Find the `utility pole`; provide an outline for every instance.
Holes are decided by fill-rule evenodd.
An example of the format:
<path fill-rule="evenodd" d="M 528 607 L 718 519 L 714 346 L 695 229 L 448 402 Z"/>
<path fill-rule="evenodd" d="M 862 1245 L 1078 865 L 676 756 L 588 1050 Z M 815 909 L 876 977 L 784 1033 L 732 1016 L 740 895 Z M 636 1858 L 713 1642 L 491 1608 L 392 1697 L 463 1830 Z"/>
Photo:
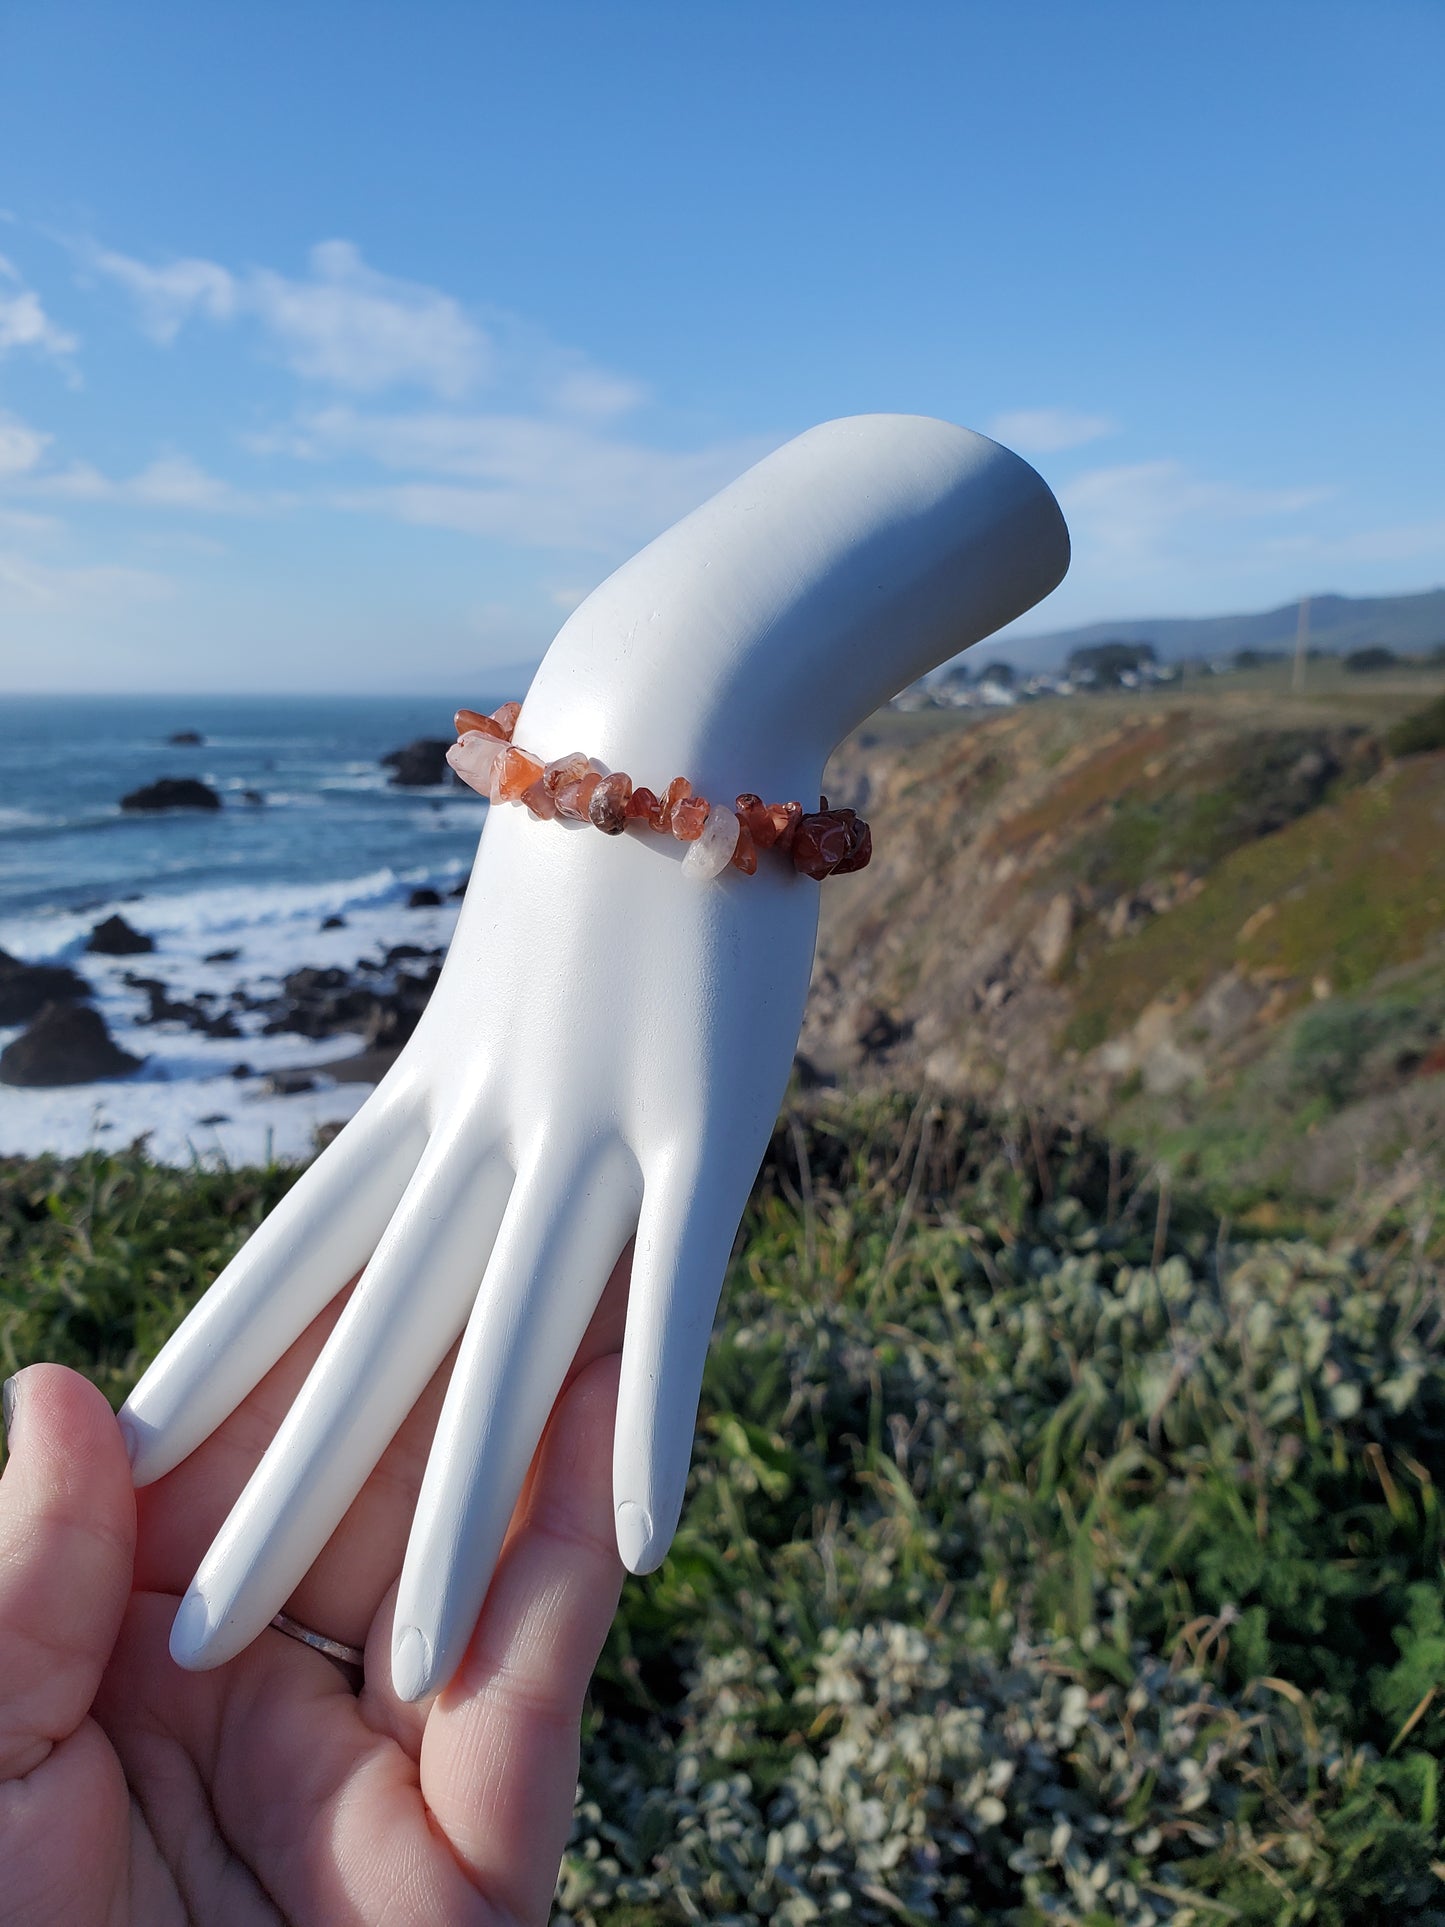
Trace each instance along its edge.
<path fill-rule="evenodd" d="M 1305 684 L 1305 673 L 1309 632 L 1309 618 L 1310 598 L 1304 596 L 1300 601 L 1293 663 L 1292 689 L 1295 694 L 1301 692 Z"/>

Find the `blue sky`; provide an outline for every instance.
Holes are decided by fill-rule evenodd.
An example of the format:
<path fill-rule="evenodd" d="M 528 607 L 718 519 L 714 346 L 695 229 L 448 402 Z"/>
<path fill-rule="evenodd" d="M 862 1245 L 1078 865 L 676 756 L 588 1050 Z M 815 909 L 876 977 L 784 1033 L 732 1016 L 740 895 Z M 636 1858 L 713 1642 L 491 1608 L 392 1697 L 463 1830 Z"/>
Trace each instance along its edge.
<path fill-rule="evenodd" d="M 681 4 L 106 6 L 56 1 L 0 11 L 0 689 L 415 689 L 461 695 L 540 652 L 574 602 L 629 552 L 769 448 L 821 418 L 880 408 L 933 413 L 993 432 L 1032 458 L 1061 496 L 1075 539 L 1072 575 L 1025 631 L 1103 618 L 1258 608 L 1310 592 L 1383 593 L 1445 582 L 1445 114 L 1445 7 L 1429 4 L 1077 5 Z"/>

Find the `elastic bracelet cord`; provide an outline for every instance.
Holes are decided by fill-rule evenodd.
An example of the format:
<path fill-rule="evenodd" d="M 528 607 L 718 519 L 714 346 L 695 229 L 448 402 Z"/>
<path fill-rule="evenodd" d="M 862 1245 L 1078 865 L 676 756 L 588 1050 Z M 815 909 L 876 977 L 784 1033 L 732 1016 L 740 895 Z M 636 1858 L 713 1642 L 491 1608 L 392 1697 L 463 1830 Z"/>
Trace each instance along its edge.
<path fill-rule="evenodd" d="M 539 820 L 587 821 L 607 835 L 618 835 L 630 825 L 675 837 L 688 846 L 683 871 L 705 881 L 731 867 L 748 876 L 757 872 L 759 851 L 776 850 L 799 873 L 818 879 L 863 870 L 872 858 L 870 826 L 851 809 L 832 809 L 823 797 L 816 812 L 805 812 L 798 801 L 766 804 L 754 793 L 739 794 L 734 807 L 712 803 L 696 793 L 688 779 L 676 776 L 660 795 L 621 772 L 600 772 L 581 751 L 545 763 L 511 741 L 522 706 L 508 701 L 489 716 L 463 707 L 454 716 L 459 739 L 447 752 L 448 763 L 464 782 L 494 803 L 520 802 Z"/>

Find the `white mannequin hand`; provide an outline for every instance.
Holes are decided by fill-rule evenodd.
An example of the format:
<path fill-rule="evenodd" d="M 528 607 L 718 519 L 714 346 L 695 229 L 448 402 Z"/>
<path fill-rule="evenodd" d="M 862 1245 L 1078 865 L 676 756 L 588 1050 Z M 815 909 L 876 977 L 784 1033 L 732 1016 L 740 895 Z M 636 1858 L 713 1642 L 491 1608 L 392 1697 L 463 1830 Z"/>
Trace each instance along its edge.
<path fill-rule="evenodd" d="M 354 1273 L 366 1270 L 293 1406 L 206 1557 L 176 1618 L 171 1651 L 184 1666 L 219 1665 L 252 1640 L 290 1596 L 459 1333 L 465 1331 L 419 1497 L 396 1608 L 392 1666 L 397 1693 L 411 1700 L 446 1684 L 466 1647 L 531 1456 L 610 1269 L 636 1230 L 612 1478 L 619 1550 L 633 1572 L 661 1563 L 681 1508 L 706 1347 L 726 1260 L 792 1064 L 811 968 L 819 887 L 765 852 L 753 877 L 686 878 L 673 839 L 534 820 L 518 806 L 491 809 L 455 938 L 423 1022 L 382 1085 L 232 1262 L 143 1377 L 122 1413 L 138 1485 L 173 1468 L 223 1420 Z M 787 445 L 655 542 L 598 589 L 562 629 L 528 692 L 515 740 L 548 760 L 578 749 L 660 791 L 679 773 L 716 802 L 748 790 L 813 807 L 831 747 L 897 688 L 1032 605 L 1067 568 L 1067 535 L 1051 494 L 1027 465 L 982 437 L 927 418 L 875 416 L 830 423 Z"/>

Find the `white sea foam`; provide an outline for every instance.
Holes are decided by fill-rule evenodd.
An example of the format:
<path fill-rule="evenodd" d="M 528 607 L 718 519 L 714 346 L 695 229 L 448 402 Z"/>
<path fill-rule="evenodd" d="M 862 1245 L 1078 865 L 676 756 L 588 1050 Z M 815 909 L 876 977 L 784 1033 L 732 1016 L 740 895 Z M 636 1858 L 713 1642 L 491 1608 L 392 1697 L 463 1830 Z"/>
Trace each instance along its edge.
<path fill-rule="evenodd" d="M 208 992 L 219 1014 L 236 988 L 255 998 L 275 996 L 285 975 L 304 966 L 355 968 L 362 958 L 378 961 L 398 942 L 433 949 L 448 944 L 460 906 L 457 898 L 414 911 L 405 907 L 410 889 L 425 882 L 446 891 L 459 870 L 383 870 L 312 885 L 217 886 L 191 893 L 97 904 L 84 911 L 36 912 L 0 922 L 0 947 L 27 961 L 66 961 L 82 971 L 116 1044 L 146 1062 L 127 1080 L 36 1091 L 0 1085 L 0 1155 L 79 1152 L 91 1146 L 118 1148 L 145 1134 L 150 1156 L 182 1164 L 199 1157 L 241 1163 L 272 1156 L 296 1160 L 310 1155 L 317 1125 L 350 1117 L 371 1087 L 349 1083 L 285 1097 L 264 1090 L 264 1074 L 277 1069 L 305 1069 L 343 1058 L 361 1046 L 354 1035 L 311 1040 L 287 1034 L 263 1035 L 261 1014 L 236 1010 L 241 1037 L 220 1040 L 178 1023 L 147 1024 L 148 993 L 125 981 L 127 975 L 159 980 L 171 997 L 190 1001 Z M 116 913 L 156 941 L 155 951 L 122 957 L 92 955 L 84 947 L 93 925 Z M 234 1080 L 229 1073 L 240 1062 L 255 1075 Z M 341 928 L 319 928 L 329 915 L 345 919 Z M 19 1033 L 0 1029 L 0 1049 Z M 236 957 L 207 962 L 218 952 L 232 950 Z M 201 1119 L 220 1115 L 227 1122 L 203 1126 Z"/>

